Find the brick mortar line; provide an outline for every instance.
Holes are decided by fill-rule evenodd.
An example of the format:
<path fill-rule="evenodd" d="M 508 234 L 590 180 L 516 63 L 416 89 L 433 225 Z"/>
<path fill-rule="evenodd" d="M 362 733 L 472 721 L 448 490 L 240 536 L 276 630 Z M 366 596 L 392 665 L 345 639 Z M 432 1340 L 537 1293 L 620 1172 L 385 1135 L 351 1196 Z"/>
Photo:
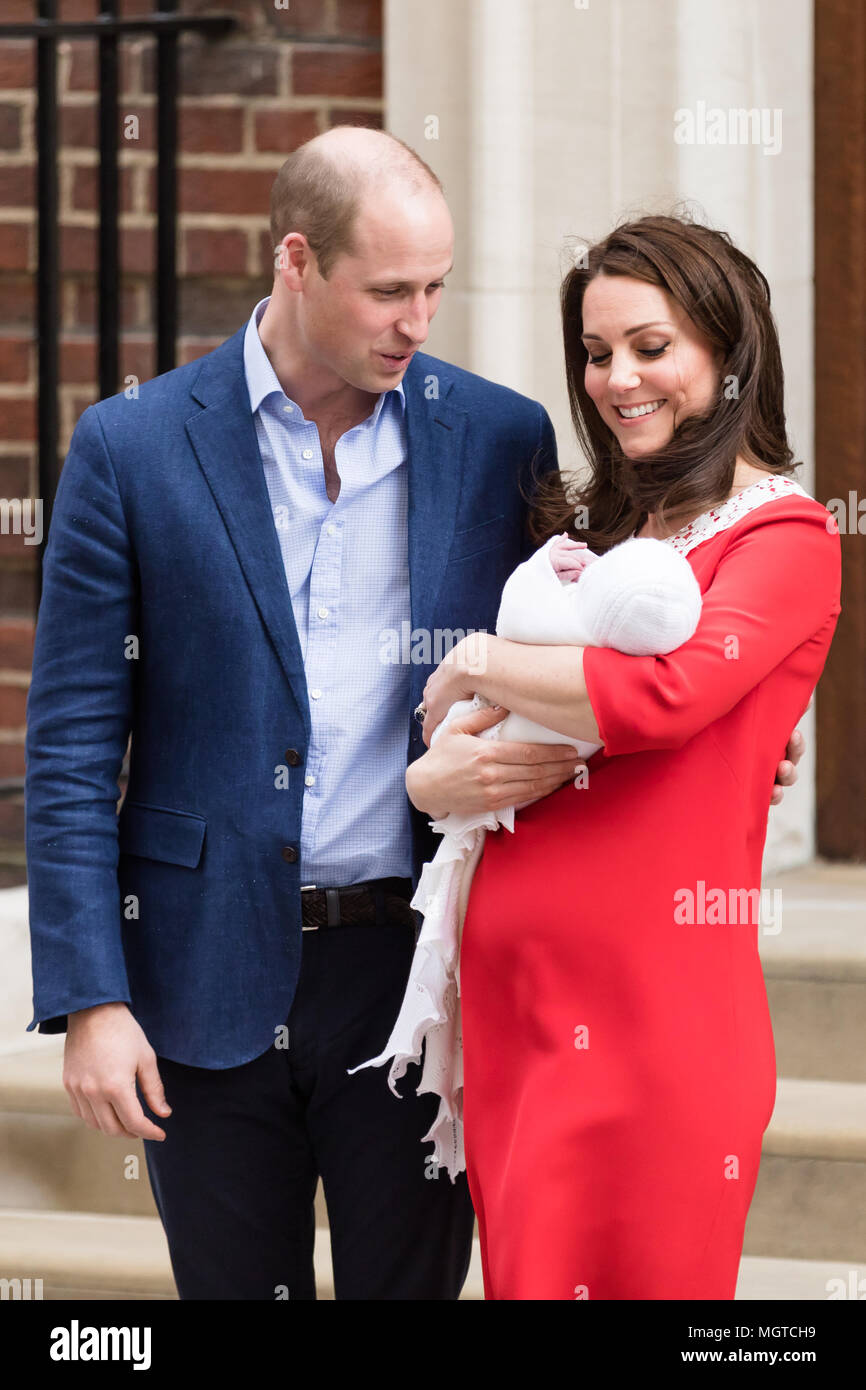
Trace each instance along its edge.
<path fill-rule="evenodd" d="M 97 330 L 81 329 L 79 330 L 67 330 L 59 335 L 59 346 L 64 347 L 87 346 Z M 156 342 L 156 330 L 136 328 L 120 331 L 119 337 L 121 344 Z M 8 343 L 15 342 L 35 345 L 33 339 L 25 334 L 0 331 L 0 343 Z M 5 446 L 5 441 L 0 441 L 0 454 Z M 3 387 L 11 383 L 2 383 Z"/>
<path fill-rule="evenodd" d="M 249 167 L 250 155 L 245 157 L 243 151 L 211 152 L 178 151 L 177 158 L 178 168 L 213 168 L 215 164 L 244 161 L 245 166 Z M 72 147 L 58 162 L 58 173 L 69 173 L 79 169 L 99 169 L 99 151 L 88 147 Z M 146 169 L 155 168 L 157 164 L 157 151 L 121 148 L 118 155 L 118 168 L 123 169 Z M 282 157 L 279 152 L 256 151 L 253 157 L 261 161 L 254 166 L 261 169 L 267 169 L 275 165 Z M 5 162 L 0 159 L 0 167 L 13 168 L 23 168 L 32 167 L 34 161 L 15 157 Z"/>
<path fill-rule="evenodd" d="M 245 156 L 243 151 L 179 151 L 176 156 L 178 168 L 212 168 L 220 163 L 235 164 L 244 161 L 244 167 L 249 167 L 250 155 Z M 157 164 L 157 150 L 137 150 L 125 148 L 118 153 L 118 167 L 122 169 L 146 169 L 155 168 Z M 64 170 L 99 169 L 99 152 L 86 147 L 73 147 L 66 158 L 58 162 Z M 279 168 L 279 161 L 283 157 L 279 151 L 270 152 L 258 150 L 252 154 L 259 161 L 254 167 L 265 170 L 275 165 Z"/>
<path fill-rule="evenodd" d="M 184 212 L 178 215 L 178 225 L 181 230 L 189 230 L 198 227 L 205 229 L 229 229 L 240 224 L 252 227 L 258 222 L 262 224 L 262 229 L 267 230 L 269 221 L 267 212 L 251 213 Z M 146 230 L 156 227 L 156 212 L 141 212 L 128 212 L 120 215 L 119 230 Z M 98 214 L 77 210 L 64 213 L 60 219 L 60 228 L 98 229 Z M 26 226 L 26 217 L 35 215 L 32 211 L 11 209 L 7 215 L 0 210 L 0 223 L 7 221 Z M 0 275 L 12 272 L 0 271 Z"/>
<path fill-rule="evenodd" d="M 226 93 L 215 93 L 211 95 L 190 94 L 178 96 L 178 110 L 246 109 L 283 110 L 299 111 L 314 109 L 323 104 L 332 105 L 345 102 L 350 105 L 375 107 L 384 105 L 384 98 L 320 94 L 271 94 L 245 95 Z M 68 106 L 82 110 L 92 108 L 98 111 L 99 93 L 94 92 L 71 92 L 58 101 L 58 106 Z M 36 93 L 31 89 L 23 88 L 8 89 L 0 88 L 0 103 L 36 107 Z M 155 93 L 129 94 L 118 97 L 119 114 L 124 114 L 122 110 L 125 101 L 155 109 L 158 99 Z"/>
<path fill-rule="evenodd" d="M 291 48 L 286 45 L 278 48 L 277 53 L 277 79 L 278 95 L 284 99 L 291 99 L 292 95 L 291 70 Z"/>

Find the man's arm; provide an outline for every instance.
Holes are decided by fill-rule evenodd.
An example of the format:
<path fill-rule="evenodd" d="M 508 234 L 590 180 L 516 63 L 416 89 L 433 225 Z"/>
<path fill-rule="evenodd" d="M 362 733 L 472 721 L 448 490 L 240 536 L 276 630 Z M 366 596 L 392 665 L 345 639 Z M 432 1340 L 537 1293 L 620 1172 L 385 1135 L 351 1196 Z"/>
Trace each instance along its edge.
<path fill-rule="evenodd" d="M 94 407 L 89 407 L 78 421 L 57 490 L 43 567 L 43 591 L 37 619 L 32 675 L 26 706 L 26 838 L 36 1019 L 61 1021 L 69 1010 L 130 998 L 122 949 L 117 878 L 118 848 L 116 806 L 119 795 L 118 778 L 131 726 L 135 662 L 126 659 L 127 639 L 138 631 L 135 568 L 116 480 Z"/>
<path fill-rule="evenodd" d="M 115 473 L 95 408 L 90 406 L 78 421 L 57 490 L 43 565 L 43 590 L 37 621 L 32 677 L 27 702 L 25 809 L 31 945 L 35 1019 L 54 1032 L 68 1028 L 63 1078 L 76 1115 L 106 1131 L 160 1138 L 164 1133 L 146 1119 L 134 1091 L 138 1073 L 152 1108 L 162 1104 L 154 1053 L 127 1006 L 130 996 L 121 937 L 117 821 L 118 779 L 132 721 L 136 662 L 129 655 L 129 637 L 138 636 L 138 576 Z"/>

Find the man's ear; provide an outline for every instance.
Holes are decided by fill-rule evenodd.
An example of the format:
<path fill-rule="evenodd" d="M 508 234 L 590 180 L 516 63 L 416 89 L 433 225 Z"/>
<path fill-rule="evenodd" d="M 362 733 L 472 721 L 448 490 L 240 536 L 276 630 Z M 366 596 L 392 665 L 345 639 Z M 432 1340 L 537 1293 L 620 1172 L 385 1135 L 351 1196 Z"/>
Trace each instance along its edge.
<path fill-rule="evenodd" d="M 274 262 L 275 276 L 279 276 L 288 289 L 297 292 L 302 288 L 304 276 L 309 274 L 315 263 L 315 255 L 303 234 L 294 232 L 287 234 L 279 245 L 274 248 Z"/>

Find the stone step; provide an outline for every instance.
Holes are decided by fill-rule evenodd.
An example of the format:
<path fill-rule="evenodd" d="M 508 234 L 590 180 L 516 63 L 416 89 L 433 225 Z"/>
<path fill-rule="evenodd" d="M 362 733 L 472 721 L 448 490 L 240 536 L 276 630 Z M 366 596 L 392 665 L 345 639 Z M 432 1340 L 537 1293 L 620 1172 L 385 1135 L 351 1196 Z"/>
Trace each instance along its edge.
<path fill-rule="evenodd" d="M 137 1139 L 107 1136 L 88 1128 L 72 1112 L 68 1096 L 62 1084 L 63 1039 L 45 1039 L 46 1045 L 16 1054 L 0 1055 L 0 1205 L 7 1206 L 153 1217 L 157 1215 L 147 1174 L 143 1142 Z M 327 1225 L 326 1208 L 320 1182 L 316 1196 L 317 1223 Z"/>
<path fill-rule="evenodd" d="M 746 1229 L 745 1252 L 752 1255 L 814 1259 L 866 1259 L 866 1084 L 780 1078 L 773 1118 L 764 1138 L 762 1163 Z M 107 1137 L 86 1127 L 72 1114 L 61 1082 L 62 1056 L 58 1050 L 0 1058 L 0 1206 L 155 1217 L 141 1141 Z M 321 1183 L 317 1195 L 317 1225 L 328 1225 Z"/>
<path fill-rule="evenodd" d="M 79 1212 L 0 1208 L 0 1278 L 8 1281 L 6 1297 L 41 1297 L 46 1300 L 164 1300 L 177 1298 L 165 1236 L 158 1217 L 108 1215 Z M 333 1278 L 329 1237 L 326 1227 L 317 1226 L 314 1255 L 317 1289 L 322 1300 L 333 1299 Z M 480 1257 L 476 1249 L 473 1259 L 475 1293 L 467 1293 L 467 1297 L 483 1297 L 480 1273 Z"/>
<path fill-rule="evenodd" d="M 760 1170 L 746 1226 L 744 1250 L 747 1254 L 782 1258 L 866 1261 L 866 1084 L 780 1078 L 773 1117 L 764 1138 Z"/>
<path fill-rule="evenodd" d="M 758 940 L 774 1031 L 778 1072 L 783 1076 L 866 1083 L 866 1047 L 864 1041 L 866 1003 L 866 866 L 815 864 L 766 880 L 764 890 L 778 890 L 780 897 L 765 899 L 776 920 L 761 923 Z M 774 904 L 782 909 L 779 914 L 772 912 Z"/>
<path fill-rule="evenodd" d="M 866 1298 L 866 1264 L 853 1265 L 849 1262 L 771 1258 L 744 1255 L 741 1260 L 735 1297 L 737 1301 L 806 1301 L 860 1299 Z"/>
<path fill-rule="evenodd" d="M 42 1280 L 42 1296 L 46 1299 L 76 1298 L 155 1299 L 176 1298 L 165 1238 L 158 1218 L 20 1208 L 14 1210 L 0 1209 L 0 1277 L 9 1280 L 31 1280 L 31 1291 L 38 1286 L 32 1281 Z"/>
<path fill-rule="evenodd" d="M 112 1216 L 20 1209 L 12 1211 L 0 1209 L 0 1278 L 9 1281 L 4 1297 L 39 1296 L 46 1300 L 168 1300 L 177 1298 L 163 1232 L 157 1218 Z M 741 1262 L 736 1294 L 736 1300 L 818 1300 L 866 1297 L 866 1265 L 829 1261 L 744 1257 Z M 323 1302 L 334 1298 L 328 1231 L 317 1229 L 315 1263 L 318 1294 Z M 476 1238 L 461 1301 L 483 1301 L 479 1244 Z"/>

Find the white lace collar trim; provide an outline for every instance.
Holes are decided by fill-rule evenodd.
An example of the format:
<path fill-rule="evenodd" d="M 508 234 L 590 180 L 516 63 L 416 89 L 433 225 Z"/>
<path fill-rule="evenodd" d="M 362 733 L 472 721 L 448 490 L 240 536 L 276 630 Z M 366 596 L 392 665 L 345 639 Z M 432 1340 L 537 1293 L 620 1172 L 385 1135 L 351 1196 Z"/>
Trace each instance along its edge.
<path fill-rule="evenodd" d="M 665 542 L 684 555 L 706 540 L 729 528 L 757 507 L 786 495 L 796 494 L 805 497 L 810 496 L 797 481 L 785 475 L 770 475 L 745 488 L 723 503 L 700 515 L 671 536 L 665 538 Z"/>

